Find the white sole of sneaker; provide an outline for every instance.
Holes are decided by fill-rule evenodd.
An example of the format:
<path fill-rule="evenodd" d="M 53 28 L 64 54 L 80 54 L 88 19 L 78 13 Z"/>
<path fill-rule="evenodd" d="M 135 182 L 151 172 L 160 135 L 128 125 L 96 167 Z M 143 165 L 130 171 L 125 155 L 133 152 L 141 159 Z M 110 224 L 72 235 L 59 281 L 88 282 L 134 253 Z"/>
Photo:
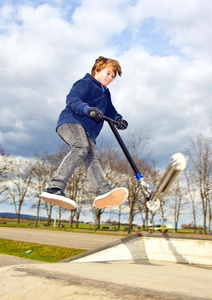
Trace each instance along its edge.
<path fill-rule="evenodd" d="M 62 196 L 48 193 L 47 192 L 43 192 L 40 197 L 41 197 L 41 199 L 48 203 L 56 205 L 65 209 L 72 210 L 73 210 L 78 207 L 77 206 L 76 202 L 72 200 Z"/>
<path fill-rule="evenodd" d="M 128 197 L 129 193 L 127 188 L 121 187 L 123 188 L 116 188 L 109 192 L 99 196 L 95 198 L 94 202 L 94 206 L 98 208 L 101 208 L 113 206 L 117 206 L 123 203 Z"/>

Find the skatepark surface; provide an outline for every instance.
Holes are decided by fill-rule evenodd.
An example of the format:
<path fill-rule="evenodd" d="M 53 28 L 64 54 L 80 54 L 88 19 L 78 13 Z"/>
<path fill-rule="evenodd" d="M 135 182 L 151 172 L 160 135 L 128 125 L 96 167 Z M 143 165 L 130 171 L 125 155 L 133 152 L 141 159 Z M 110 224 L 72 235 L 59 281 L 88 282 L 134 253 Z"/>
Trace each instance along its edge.
<path fill-rule="evenodd" d="M 156 260 L 144 259 L 94 261 L 84 262 L 77 260 L 63 261 L 56 263 L 46 263 L 5 255 L 0 255 L 0 282 L 1 300 L 8 300 L 19 299 L 23 300 L 43 299 L 47 300 L 58 299 L 91 299 L 95 300 L 99 299 L 103 300 L 108 299 L 206 299 L 212 299 L 212 265 L 177 263 Z M 85 241 L 83 249 L 88 249 L 94 256 L 96 247 L 107 248 L 107 243 L 113 243 L 119 248 L 119 239 L 123 238 L 119 236 L 106 236 L 104 245 L 102 235 L 86 234 L 91 238 Z M 67 234 L 66 237 L 71 240 L 71 243 L 78 243 L 78 238 L 83 243 L 84 234 Z M 54 232 L 55 238 L 60 246 L 60 233 Z M 21 235 L 19 231 L 14 228 L 13 233 L 21 239 Z M 6 230 L 0 228 L 0 237 L 4 236 Z M 90 241 L 88 241 L 93 239 L 95 247 L 92 248 Z M 123 239 L 121 244 L 125 243 L 125 239 Z M 33 231 L 36 237 L 37 231 Z M 29 234 L 28 228 L 25 232 Z M 39 235 L 43 236 L 40 230 Z M 22 241 L 26 238 L 22 236 Z M 187 250 L 192 252 L 192 248 Z"/>

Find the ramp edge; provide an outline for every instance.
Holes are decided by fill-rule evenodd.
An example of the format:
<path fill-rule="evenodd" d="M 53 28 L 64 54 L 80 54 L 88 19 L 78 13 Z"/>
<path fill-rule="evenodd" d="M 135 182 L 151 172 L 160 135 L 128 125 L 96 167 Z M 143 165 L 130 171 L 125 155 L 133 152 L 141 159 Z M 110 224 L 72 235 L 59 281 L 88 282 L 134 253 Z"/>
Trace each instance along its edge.
<path fill-rule="evenodd" d="M 94 249 L 90 250 L 85 252 L 71 257 L 57 262 L 58 263 L 64 263 L 71 262 L 78 259 L 83 258 L 92 254 L 94 254 L 98 252 L 103 251 L 103 250 L 111 248 L 118 245 L 123 244 L 132 240 L 136 239 L 143 236 L 142 235 L 141 233 L 137 233 L 123 238 L 117 241 L 107 244 L 104 246 Z"/>

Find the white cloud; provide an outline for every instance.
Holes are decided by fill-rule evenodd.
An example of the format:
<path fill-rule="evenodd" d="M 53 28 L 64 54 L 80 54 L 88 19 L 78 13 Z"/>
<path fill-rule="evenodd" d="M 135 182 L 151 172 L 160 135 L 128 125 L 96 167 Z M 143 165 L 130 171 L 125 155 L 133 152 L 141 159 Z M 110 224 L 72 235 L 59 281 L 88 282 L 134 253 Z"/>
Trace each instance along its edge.
<path fill-rule="evenodd" d="M 25 4 L 20 2 L 13 5 L 5 1 L 0 8 L 0 66 L 0 97 L 1 107 L 0 130 L 1 142 L 6 151 L 19 155 L 30 156 L 37 150 L 50 152 L 55 150 L 59 142 L 54 129 L 59 114 L 65 105 L 65 97 L 74 82 L 90 70 L 96 58 L 100 55 L 115 58 L 120 62 L 123 70 L 123 78 L 117 78 L 110 88 L 115 106 L 128 121 L 131 128 L 136 127 L 142 128 L 150 138 L 156 159 L 164 163 L 173 152 L 185 151 L 190 136 L 197 134 L 200 129 L 209 132 L 211 99 L 211 40 L 209 35 L 211 26 L 210 3 L 204 6 L 201 1 L 171 1 L 149 0 L 131 1 L 113 0 L 108 6 L 108 0 L 85 0 L 81 1 L 47 1 L 46 3 L 29 1 Z M 128 133 L 122 132 L 123 136 Z"/>

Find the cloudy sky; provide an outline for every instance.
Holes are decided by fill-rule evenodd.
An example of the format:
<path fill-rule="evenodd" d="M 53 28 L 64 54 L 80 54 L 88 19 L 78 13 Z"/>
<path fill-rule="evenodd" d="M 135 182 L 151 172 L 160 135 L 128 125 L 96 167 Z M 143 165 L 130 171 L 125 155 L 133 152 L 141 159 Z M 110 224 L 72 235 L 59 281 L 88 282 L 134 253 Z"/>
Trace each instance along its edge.
<path fill-rule="evenodd" d="M 114 105 L 129 123 L 129 130 L 143 130 L 144 134 L 150 138 L 150 144 L 154 152 L 153 157 L 161 167 L 165 165 L 171 155 L 177 152 L 185 152 L 188 146 L 190 137 L 195 137 L 200 131 L 208 135 L 211 129 L 212 77 L 212 41 L 211 36 L 212 20 L 211 16 L 212 1 L 190 0 L 82 0 L 33 0 L 1 0 L 0 6 L 0 143 L 6 152 L 18 156 L 31 157 L 36 150 L 54 152 L 58 147 L 60 140 L 55 132 L 55 127 L 60 111 L 64 108 L 65 98 L 74 82 L 90 71 L 95 61 L 100 55 L 117 59 L 122 66 L 123 76 L 118 78 L 109 86 Z M 114 139 L 106 124 L 101 136 L 108 139 Z M 121 132 L 123 138 L 127 137 L 127 132 Z"/>

